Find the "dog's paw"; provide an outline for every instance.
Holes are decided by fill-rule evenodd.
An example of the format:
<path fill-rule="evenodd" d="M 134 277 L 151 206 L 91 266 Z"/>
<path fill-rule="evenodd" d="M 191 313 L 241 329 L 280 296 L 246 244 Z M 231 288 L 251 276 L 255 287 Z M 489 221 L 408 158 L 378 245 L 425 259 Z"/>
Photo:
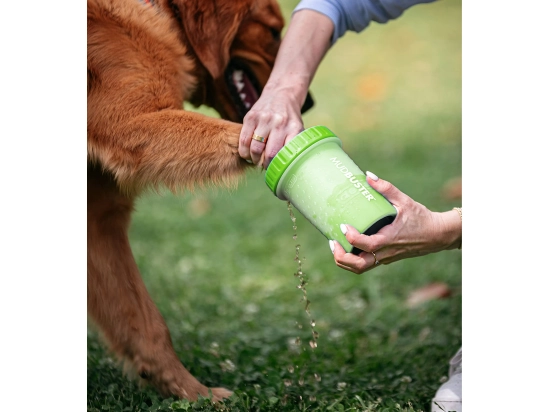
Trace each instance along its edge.
<path fill-rule="evenodd" d="M 210 388 L 211 391 L 213 396 L 212 401 L 217 402 L 226 398 L 228 398 L 234 393 L 224 388 L 220 387 L 218 388 Z"/>
<path fill-rule="evenodd" d="M 198 400 L 199 397 L 209 398 L 211 393 L 211 398 L 212 402 L 218 402 L 230 397 L 233 393 L 226 389 L 221 387 L 215 388 L 209 388 L 205 386 L 199 384 L 198 386 L 189 387 L 185 387 L 172 388 L 171 393 L 166 394 L 166 396 L 174 396 L 180 398 L 187 399 L 193 402 Z"/>

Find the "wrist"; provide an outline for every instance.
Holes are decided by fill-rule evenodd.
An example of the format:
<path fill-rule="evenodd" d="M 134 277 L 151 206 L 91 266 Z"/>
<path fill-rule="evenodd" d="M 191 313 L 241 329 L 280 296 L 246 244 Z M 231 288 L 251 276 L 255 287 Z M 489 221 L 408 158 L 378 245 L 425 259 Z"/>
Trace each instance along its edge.
<path fill-rule="evenodd" d="M 456 210 L 451 210 L 446 212 L 440 213 L 440 216 L 443 223 L 442 228 L 442 241 L 445 246 L 445 250 L 461 249 L 462 243 L 462 221 L 461 214 Z"/>
<path fill-rule="evenodd" d="M 272 75 L 266 84 L 262 92 L 272 96 L 277 96 L 277 99 L 280 99 L 292 102 L 294 104 L 298 107 L 302 106 L 306 98 L 308 92 L 309 84 L 304 76 L 297 75 L 293 77 L 291 74 L 287 74 L 281 77 L 275 76 Z"/>

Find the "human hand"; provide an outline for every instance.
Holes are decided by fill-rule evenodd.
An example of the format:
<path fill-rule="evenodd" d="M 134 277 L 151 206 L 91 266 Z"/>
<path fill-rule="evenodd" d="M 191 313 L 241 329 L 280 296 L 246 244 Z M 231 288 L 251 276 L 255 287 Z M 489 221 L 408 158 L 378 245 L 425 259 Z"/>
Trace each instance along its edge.
<path fill-rule="evenodd" d="M 461 216 L 454 210 L 441 213 L 433 212 L 403 193 L 390 183 L 379 178 L 373 174 L 367 171 L 367 183 L 391 202 L 398 212 L 393 223 L 384 227 L 376 234 L 369 236 L 361 234 L 353 227 L 342 222 L 341 229 L 350 244 L 364 251 L 357 256 L 346 252 L 338 242 L 331 240 L 329 244 L 334 255 L 334 260 L 339 267 L 358 274 L 364 273 L 376 267 L 377 263 L 387 264 L 407 258 L 415 257 L 450 249 L 459 248 L 461 244 L 462 232 L 462 225 Z"/>
<path fill-rule="evenodd" d="M 239 141 L 239 155 L 245 159 L 266 169 L 270 162 L 284 145 L 304 129 L 301 113 L 302 102 L 298 100 L 292 87 L 284 86 L 274 88 L 267 86 L 258 100 L 244 118 Z M 253 139 L 253 135 L 264 137 L 264 142 Z"/>
<path fill-rule="evenodd" d="M 334 25 L 331 19 L 322 13 L 313 10 L 303 9 L 293 14 L 286 34 L 282 41 L 272 72 L 259 99 L 244 118 L 239 141 L 239 155 L 246 160 L 266 168 L 281 148 L 304 129 L 301 112 L 313 103 L 308 93 L 308 89 L 318 65 L 330 47 Z M 252 138 L 254 134 L 264 139 L 263 143 Z"/>

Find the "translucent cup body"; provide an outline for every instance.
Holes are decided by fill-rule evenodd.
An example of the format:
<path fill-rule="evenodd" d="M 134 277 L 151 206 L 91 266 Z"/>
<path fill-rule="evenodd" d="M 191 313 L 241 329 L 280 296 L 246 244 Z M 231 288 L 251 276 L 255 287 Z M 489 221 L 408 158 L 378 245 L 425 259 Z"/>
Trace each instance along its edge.
<path fill-rule="evenodd" d="M 352 225 L 360 232 L 370 235 L 375 233 L 382 227 L 392 222 L 397 213 L 396 209 L 380 194 L 373 189 L 366 181 L 365 174 L 341 148 L 341 141 L 336 137 L 327 137 L 317 142 L 300 154 L 287 167 L 276 186 L 276 194 L 280 199 L 287 200 L 328 239 L 338 241 L 346 251 L 358 254 L 360 250 L 353 248 L 342 233 L 340 227 L 342 223 Z"/>

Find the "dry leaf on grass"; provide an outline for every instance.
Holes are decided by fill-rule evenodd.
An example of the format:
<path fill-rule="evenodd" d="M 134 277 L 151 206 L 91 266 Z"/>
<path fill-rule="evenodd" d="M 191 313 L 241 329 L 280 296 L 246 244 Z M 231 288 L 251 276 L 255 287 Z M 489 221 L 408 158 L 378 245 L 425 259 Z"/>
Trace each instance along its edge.
<path fill-rule="evenodd" d="M 462 181 L 461 177 L 457 177 L 447 181 L 443 187 L 442 192 L 443 197 L 447 200 L 457 200 L 462 198 Z"/>
<path fill-rule="evenodd" d="M 198 196 L 190 200 L 188 207 L 189 212 L 193 218 L 197 218 L 202 216 L 209 212 L 211 208 L 211 205 L 209 201 L 206 197 Z"/>
<path fill-rule="evenodd" d="M 415 290 L 409 294 L 407 301 L 407 307 L 415 307 L 427 301 L 444 298 L 451 295 L 451 291 L 448 285 L 444 283 L 440 282 L 435 282 Z"/>

